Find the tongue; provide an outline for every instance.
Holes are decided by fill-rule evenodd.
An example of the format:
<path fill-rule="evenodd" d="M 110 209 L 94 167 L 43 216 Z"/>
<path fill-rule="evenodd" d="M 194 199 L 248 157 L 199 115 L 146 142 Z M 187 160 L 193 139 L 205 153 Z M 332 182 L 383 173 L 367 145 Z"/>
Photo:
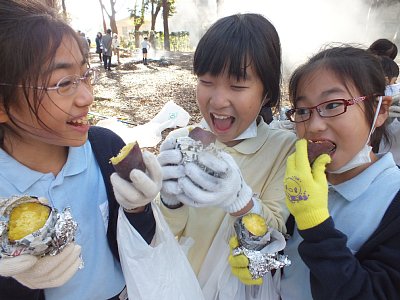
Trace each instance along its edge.
<path fill-rule="evenodd" d="M 229 129 L 231 125 L 232 121 L 232 118 L 220 119 L 218 119 L 214 118 L 214 125 L 217 130 L 224 131 Z"/>

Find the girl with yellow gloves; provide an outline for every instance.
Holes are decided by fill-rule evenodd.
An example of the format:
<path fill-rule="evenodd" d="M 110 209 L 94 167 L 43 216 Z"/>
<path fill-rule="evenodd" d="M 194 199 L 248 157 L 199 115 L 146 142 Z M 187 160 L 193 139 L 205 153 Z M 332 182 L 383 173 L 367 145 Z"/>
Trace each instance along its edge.
<path fill-rule="evenodd" d="M 400 171 L 394 161 L 391 153 L 375 155 L 371 150 L 371 142 L 386 136 L 385 123 L 392 100 L 390 96 L 384 96 L 385 80 L 378 59 L 362 49 L 344 45 L 327 49 L 319 53 L 295 71 L 290 80 L 289 93 L 293 107 L 287 114 L 290 120 L 295 123 L 298 139 L 295 152 L 288 158 L 284 183 L 287 206 L 292 215 L 287 224 L 288 232 L 292 235 L 286 244 L 285 252 L 292 261 L 292 265 L 284 268 L 281 284 L 281 298 L 301 300 L 318 299 L 400 299 L 400 192 Z M 232 271 L 247 284 L 259 284 L 248 276 L 247 261 L 241 255 L 230 257 Z M 310 165 L 308 155 L 309 145 L 326 142 L 334 146 L 320 156 Z M 231 248 L 235 247 L 235 239 L 231 239 Z"/>
<path fill-rule="evenodd" d="M 391 153 L 375 155 L 371 150 L 371 143 L 386 133 L 385 123 L 392 98 L 384 95 L 385 79 L 377 59 L 362 49 L 346 46 L 327 49 L 316 55 L 293 73 L 290 82 L 289 90 L 293 108 L 288 113 L 290 120 L 296 124 L 296 132 L 300 139 L 296 144 L 296 151 L 288 159 L 285 179 L 286 203 L 296 223 L 292 236 L 289 240 L 285 252 L 292 259 L 292 266 L 285 269 L 281 284 L 281 299 L 400 299 L 400 241 L 398 237 L 400 232 L 400 171 L 394 161 Z M 330 152 L 319 156 L 310 167 L 307 156 L 307 141 L 328 141 L 335 146 Z M 290 188 L 291 181 L 299 184 L 296 191 Z"/>

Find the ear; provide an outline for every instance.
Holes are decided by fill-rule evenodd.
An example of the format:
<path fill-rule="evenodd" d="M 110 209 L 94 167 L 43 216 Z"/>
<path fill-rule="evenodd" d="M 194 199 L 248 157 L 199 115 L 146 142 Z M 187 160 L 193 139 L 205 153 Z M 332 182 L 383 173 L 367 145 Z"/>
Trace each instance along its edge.
<path fill-rule="evenodd" d="M 9 117 L 6 112 L 3 105 L 2 98 L 0 98 L 0 123 L 7 123 L 5 122 L 9 121 Z"/>
<path fill-rule="evenodd" d="M 389 109 L 392 103 L 392 97 L 390 96 L 383 96 L 382 101 L 382 103 L 380 109 L 375 125 L 375 127 L 379 127 L 382 126 L 388 117 L 389 115 Z"/>

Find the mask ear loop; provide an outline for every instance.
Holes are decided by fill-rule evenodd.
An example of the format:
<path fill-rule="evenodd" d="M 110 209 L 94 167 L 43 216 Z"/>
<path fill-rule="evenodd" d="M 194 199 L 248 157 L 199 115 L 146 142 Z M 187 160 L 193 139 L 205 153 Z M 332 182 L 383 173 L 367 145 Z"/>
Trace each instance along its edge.
<path fill-rule="evenodd" d="M 380 111 L 381 106 L 383 98 L 383 96 L 379 96 L 379 98 L 377 108 L 374 117 L 370 132 L 368 136 L 368 138 L 366 144 L 369 144 L 370 140 L 370 139 L 372 135 L 375 130 L 375 124 Z"/>

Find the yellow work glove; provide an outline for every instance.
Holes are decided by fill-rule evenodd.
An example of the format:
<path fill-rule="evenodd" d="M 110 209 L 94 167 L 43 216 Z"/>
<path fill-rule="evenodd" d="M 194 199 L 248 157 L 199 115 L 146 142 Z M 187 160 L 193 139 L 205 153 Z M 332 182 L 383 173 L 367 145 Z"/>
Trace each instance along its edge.
<path fill-rule="evenodd" d="M 249 262 L 248 258 L 243 254 L 235 256 L 232 255 L 232 250 L 240 246 L 237 237 L 233 236 L 229 241 L 230 249 L 230 254 L 228 260 L 231 267 L 232 274 L 238 278 L 243 284 L 248 285 L 261 285 L 263 282 L 263 278 L 253 279 L 252 278 L 251 274 L 248 268 Z"/>
<path fill-rule="evenodd" d="M 287 162 L 284 184 L 286 196 L 286 204 L 290 212 L 295 218 L 297 226 L 300 230 L 308 229 L 318 225 L 325 221 L 329 217 L 328 204 L 328 186 L 325 171 L 326 164 L 330 163 L 331 159 L 329 155 L 325 154 L 318 156 L 311 167 L 308 160 L 307 151 L 307 142 L 304 138 L 296 142 L 296 151 L 288 157 Z"/>

